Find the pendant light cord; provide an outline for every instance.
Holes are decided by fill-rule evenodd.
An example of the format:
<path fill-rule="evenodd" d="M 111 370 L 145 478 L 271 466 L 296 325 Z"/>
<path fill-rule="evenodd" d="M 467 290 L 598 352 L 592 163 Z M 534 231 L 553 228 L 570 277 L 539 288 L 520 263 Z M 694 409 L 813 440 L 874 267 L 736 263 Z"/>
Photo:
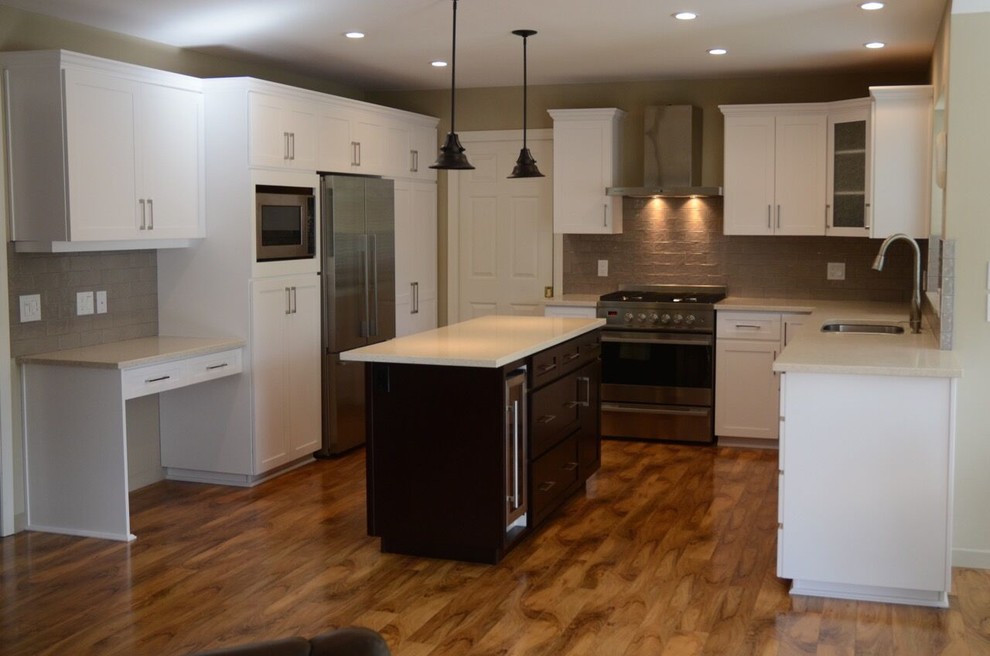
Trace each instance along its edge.
<path fill-rule="evenodd" d="M 523 148 L 527 148 L 527 101 L 528 87 L 527 72 L 528 68 L 527 61 L 527 43 L 528 37 L 524 35 L 523 40 L 524 86 L 523 89 Z"/>
<path fill-rule="evenodd" d="M 450 132 L 455 133 L 455 99 L 456 87 L 455 83 L 456 75 L 456 35 L 457 31 L 456 27 L 457 17 L 457 0 L 453 0 L 453 19 L 452 42 L 451 71 L 451 125 Z"/>

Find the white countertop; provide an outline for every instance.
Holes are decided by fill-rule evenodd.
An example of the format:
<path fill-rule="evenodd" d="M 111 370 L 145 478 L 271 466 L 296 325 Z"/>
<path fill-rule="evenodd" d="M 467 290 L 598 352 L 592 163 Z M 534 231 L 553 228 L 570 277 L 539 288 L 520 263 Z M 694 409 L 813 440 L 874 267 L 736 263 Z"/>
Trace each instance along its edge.
<path fill-rule="evenodd" d="M 244 346 L 244 340 L 233 338 L 204 338 L 157 336 L 115 342 L 18 357 L 20 364 L 40 364 L 120 369 L 126 369 L 219 352 Z"/>
<path fill-rule="evenodd" d="M 344 352 L 340 354 L 341 360 L 350 361 L 497 368 L 601 327 L 605 324 L 604 319 L 567 317 L 510 316 L 486 316 Z"/>
<path fill-rule="evenodd" d="M 804 323 L 774 362 L 773 371 L 787 372 L 904 376 L 959 377 L 964 372 L 953 352 L 940 350 L 935 336 L 926 324 L 920 334 L 912 334 L 908 325 L 909 308 L 908 304 L 869 302 L 825 301 L 802 299 L 763 299 L 730 297 L 716 305 L 716 310 L 789 312 L 808 313 Z M 823 333 L 820 329 L 823 324 L 837 321 L 895 323 L 904 327 L 906 333 L 899 335 L 842 333 Z"/>
<path fill-rule="evenodd" d="M 596 307 L 600 296 L 596 294 L 565 294 L 549 298 L 544 299 L 544 305 L 580 307 Z"/>

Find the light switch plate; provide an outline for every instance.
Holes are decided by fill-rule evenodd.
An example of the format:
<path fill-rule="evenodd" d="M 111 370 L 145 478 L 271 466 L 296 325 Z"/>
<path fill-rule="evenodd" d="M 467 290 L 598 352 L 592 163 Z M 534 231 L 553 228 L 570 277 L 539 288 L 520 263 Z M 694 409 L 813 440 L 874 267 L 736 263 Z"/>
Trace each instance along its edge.
<path fill-rule="evenodd" d="M 96 305 L 95 309 L 97 314 L 101 314 L 106 313 L 108 309 L 107 300 L 107 290 L 100 290 L 96 292 Z"/>
<path fill-rule="evenodd" d="M 20 322 L 41 321 L 41 299 L 40 294 L 32 294 L 30 295 L 22 295 L 19 297 L 20 317 Z"/>
<path fill-rule="evenodd" d="M 77 292 L 76 298 L 77 302 L 77 316 L 90 315 L 94 313 L 94 295 L 92 291 L 88 291 L 86 292 Z"/>
<path fill-rule="evenodd" d="M 841 262 L 829 262 L 827 265 L 827 280 L 845 280 L 845 263 Z"/>
<path fill-rule="evenodd" d="M 598 262 L 598 277 L 608 277 L 608 260 L 604 259 L 600 259 Z"/>

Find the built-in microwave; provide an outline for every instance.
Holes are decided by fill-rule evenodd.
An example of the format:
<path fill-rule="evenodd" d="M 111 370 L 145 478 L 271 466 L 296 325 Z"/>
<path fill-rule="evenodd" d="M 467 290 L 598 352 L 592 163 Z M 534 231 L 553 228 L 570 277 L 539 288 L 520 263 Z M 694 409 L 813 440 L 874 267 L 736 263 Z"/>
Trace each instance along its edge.
<path fill-rule="evenodd" d="M 256 188 L 256 257 L 258 261 L 312 258 L 315 254 L 315 198 L 313 189 L 308 188 L 259 185 Z"/>

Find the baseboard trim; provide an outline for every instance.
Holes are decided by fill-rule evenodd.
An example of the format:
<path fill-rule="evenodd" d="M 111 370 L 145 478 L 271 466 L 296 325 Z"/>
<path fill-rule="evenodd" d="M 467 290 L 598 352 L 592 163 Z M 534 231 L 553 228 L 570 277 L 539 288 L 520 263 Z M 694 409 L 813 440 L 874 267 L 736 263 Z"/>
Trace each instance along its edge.
<path fill-rule="evenodd" d="M 959 568 L 986 569 L 990 569 L 990 550 L 969 549 L 959 548 L 952 548 L 952 566 Z"/>

